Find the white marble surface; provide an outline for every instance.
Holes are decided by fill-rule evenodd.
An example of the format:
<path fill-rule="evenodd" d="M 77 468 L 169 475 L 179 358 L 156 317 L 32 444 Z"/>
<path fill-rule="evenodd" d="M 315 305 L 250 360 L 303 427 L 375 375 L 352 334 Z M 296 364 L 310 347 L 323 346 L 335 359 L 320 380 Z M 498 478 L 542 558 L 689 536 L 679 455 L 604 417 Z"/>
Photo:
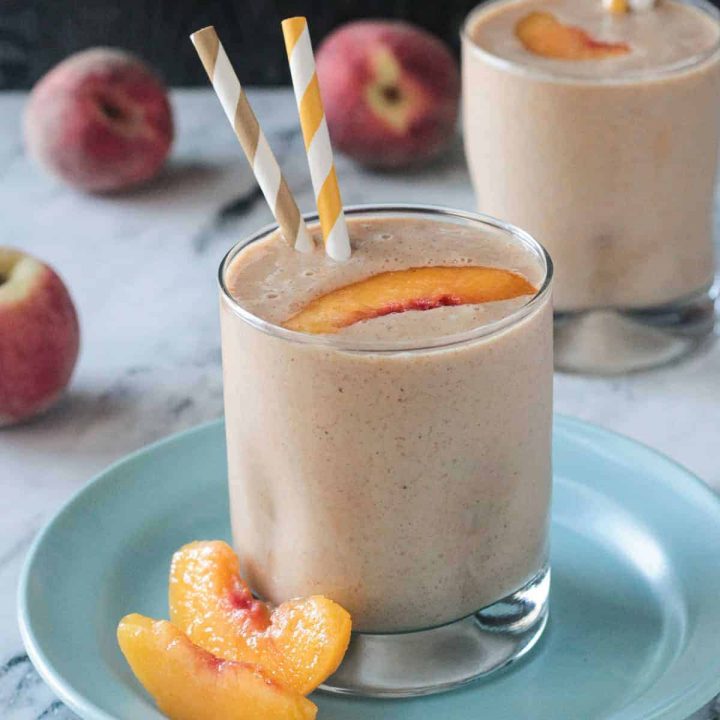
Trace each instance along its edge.
<path fill-rule="evenodd" d="M 83 340 L 80 362 L 66 400 L 50 414 L 30 424 L 0 432 L 0 716 L 6 720 L 73 718 L 36 676 L 24 655 L 16 622 L 15 590 L 23 557 L 34 534 L 75 490 L 111 461 L 153 440 L 222 414 L 221 381 L 215 276 L 218 262 L 233 240 L 271 220 L 269 212 L 255 191 L 252 176 L 216 101 L 209 91 L 181 91 L 173 96 L 179 135 L 166 175 L 145 190 L 109 198 L 84 196 L 58 185 L 31 166 L 23 154 L 20 121 L 24 95 L 0 95 L 0 242 L 25 249 L 52 263 L 68 282 L 81 317 Z M 720 424 L 720 343 L 678 367 L 620 379 L 607 380 L 557 375 L 557 409 L 630 435 L 668 454 L 720 489 L 720 465 L 716 446 Z M 474 202 L 458 141 L 448 159 L 413 174 L 378 175 L 362 171 L 340 157 L 338 167 L 345 202 L 394 201 L 424 202 L 473 209 Z M 311 190 L 290 91 L 253 92 L 252 100 L 303 209 L 312 209 Z M 250 198 L 238 208 L 232 205 L 239 197 Z M 714 713 L 705 708 L 698 717 L 708 718 Z"/>

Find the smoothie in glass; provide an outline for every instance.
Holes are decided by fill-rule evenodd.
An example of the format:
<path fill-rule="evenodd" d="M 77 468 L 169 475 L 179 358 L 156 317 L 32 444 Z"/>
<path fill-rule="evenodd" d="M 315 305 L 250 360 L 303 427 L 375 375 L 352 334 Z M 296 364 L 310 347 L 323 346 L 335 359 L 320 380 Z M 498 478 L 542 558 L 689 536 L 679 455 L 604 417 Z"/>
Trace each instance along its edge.
<path fill-rule="evenodd" d="M 277 602 L 299 595 L 325 594 L 349 609 L 356 631 L 389 633 L 416 630 L 455 621 L 507 597 L 547 571 L 547 540 L 551 483 L 550 450 L 552 395 L 552 318 L 549 259 L 528 234 L 490 218 L 430 208 L 378 206 L 347 211 L 353 254 L 346 264 L 329 260 L 320 248 L 306 255 L 293 250 L 276 230 L 264 230 L 233 248 L 221 267 L 221 322 L 232 528 L 244 575 L 259 595 Z M 512 272 L 529 288 L 515 298 L 460 305 L 461 297 L 445 296 L 439 308 L 396 311 L 348 325 L 330 334 L 312 334 L 282 327 L 315 298 L 382 273 L 426 267 L 458 268 L 487 267 Z"/>
<path fill-rule="evenodd" d="M 661 0 L 648 11 L 610 14 L 599 0 L 498 0 L 480 5 L 467 19 L 463 35 L 464 126 L 467 157 L 480 209 L 526 227 L 552 254 L 556 267 L 555 308 L 563 314 L 607 309 L 633 313 L 669 308 L 666 322 L 683 322 L 684 307 L 705 300 L 714 276 L 712 216 L 720 127 L 720 28 L 716 9 L 704 1 Z M 517 32 L 520 23 L 533 13 L 550 14 L 560 24 L 579 29 L 595 42 L 625 45 L 627 52 L 577 59 L 543 55 Z"/>

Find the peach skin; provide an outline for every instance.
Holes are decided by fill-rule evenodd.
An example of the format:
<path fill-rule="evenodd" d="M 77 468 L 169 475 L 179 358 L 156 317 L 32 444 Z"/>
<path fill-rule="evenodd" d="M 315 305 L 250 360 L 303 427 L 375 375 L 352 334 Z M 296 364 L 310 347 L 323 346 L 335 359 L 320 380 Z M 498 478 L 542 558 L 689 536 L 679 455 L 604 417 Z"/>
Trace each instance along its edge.
<path fill-rule="evenodd" d="M 271 611 L 268 606 L 254 598 L 239 573 L 239 562 L 233 550 L 224 541 L 193 542 L 181 548 L 173 557 L 170 575 L 169 598 L 171 621 L 189 635 L 191 640 L 215 655 L 229 660 L 255 663 L 262 666 L 267 674 L 283 685 L 302 694 L 311 692 L 337 669 L 349 645 L 351 626 L 350 615 L 339 605 L 322 596 L 289 600 Z"/>
<path fill-rule="evenodd" d="M 608 42 L 596 40 L 581 28 L 561 23 L 552 13 L 537 11 L 527 15 L 516 24 L 515 31 L 517 37 L 530 52 L 549 58 L 572 60 L 584 60 L 599 59 L 626 54 L 630 52 L 629 44 L 622 42 Z"/>
<path fill-rule="evenodd" d="M 221 660 L 194 644 L 180 631 L 170 623 L 133 614 L 122 619 L 117 630 L 118 643 L 135 676 L 155 700 L 160 710 L 172 720 L 290 720 L 313 720 L 318 710 L 313 703 L 294 691 L 285 688 L 271 678 L 260 667 L 250 664 Z"/>
<path fill-rule="evenodd" d="M 476 304 L 535 294 L 536 288 L 521 275 L 504 269 L 478 266 L 437 266 L 411 268 L 404 270 L 383 272 L 360 281 L 334 290 L 310 302 L 307 306 L 284 323 L 285 328 L 312 334 L 332 334 L 345 327 L 361 321 L 389 314 L 413 310 L 426 310 L 449 305 Z"/>
<path fill-rule="evenodd" d="M 142 184 L 158 174 L 170 151 L 174 134 L 173 118 L 167 90 L 155 73 L 142 61 L 129 53 L 111 48 L 103 47 L 84 50 L 68 57 L 48 72 L 33 88 L 27 104 L 24 121 L 24 135 L 28 153 L 41 167 L 70 185 L 89 192 L 110 192 Z"/>
<path fill-rule="evenodd" d="M 323 40 L 317 51 L 317 72 L 333 146 L 364 164 L 372 167 L 395 168 L 416 164 L 439 154 L 454 136 L 460 95 L 459 69 L 451 51 L 437 38 L 417 26 L 396 20 L 355 20 L 336 29 Z"/>

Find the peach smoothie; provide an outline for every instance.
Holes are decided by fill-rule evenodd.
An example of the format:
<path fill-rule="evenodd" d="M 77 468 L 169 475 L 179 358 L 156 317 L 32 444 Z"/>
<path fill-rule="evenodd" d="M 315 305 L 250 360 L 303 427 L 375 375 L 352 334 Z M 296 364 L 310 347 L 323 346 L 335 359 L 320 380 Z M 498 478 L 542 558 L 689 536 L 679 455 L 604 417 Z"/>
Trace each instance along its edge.
<path fill-rule="evenodd" d="M 498 0 L 479 6 L 468 18 L 463 35 L 464 118 L 466 153 L 480 209 L 523 226 L 550 250 L 556 265 L 555 307 L 561 312 L 602 308 L 647 309 L 670 304 L 708 290 L 714 275 L 712 212 L 720 134 L 720 34 L 717 11 L 705 1 L 660 0 L 649 10 L 610 14 L 599 0 Z"/>
<path fill-rule="evenodd" d="M 323 594 L 350 611 L 354 630 L 373 632 L 417 630 L 459 619 L 518 590 L 546 568 L 548 519 L 551 483 L 550 446 L 552 399 L 552 317 L 549 261 L 540 247 L 524 232 L 483 217 L 427 207 L 350 209 L 348 218 L 353 254 L 345 264 L 328 259 L 320 246 L 312 253 L 296 253 L 276 231 L 263 231 L 232 249 L 221 267 L 221 324 L 232 528 L 243 576 L 259 596 L 278 603 L 297 596 Z"/>

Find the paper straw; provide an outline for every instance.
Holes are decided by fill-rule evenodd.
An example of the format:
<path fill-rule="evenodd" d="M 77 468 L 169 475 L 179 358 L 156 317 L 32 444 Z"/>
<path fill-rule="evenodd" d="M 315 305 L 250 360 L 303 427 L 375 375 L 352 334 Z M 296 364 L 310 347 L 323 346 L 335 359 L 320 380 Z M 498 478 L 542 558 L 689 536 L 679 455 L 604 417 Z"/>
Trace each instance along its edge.
<path fill-rule="evenodd" d="M 209 26 L 193 33 L 190 37 L 230 123 L 246 155 L 265 198 L 285 237 L 297 250 L 305 252 L 312 250 L 314 245 L 294 198 L 246 96 L 244 91 L 213 26 Z"/>
<path fill-rule="evenodd" d="M 307 23 L 305 17 L 295 17 L 283 20 L 282 27 L 309 165 L 326 251 L 331 258 L 340 261 L 347 260 L 352 252 L 337 179 L 330 140 L 320 93 L 314 58 Z"/>
<path fill-rule="evenodd" d="M 628 3 L 632 11 L 641 12 L 647 11 L 653 9 L 656 4 L 656 0 L 628 0 Z"/>
<path fill-rule="evenodd" d="M 638 12 L 642 12 L 650 10 L 655 6 L 657 0 L 603 0 L 603 5 L 605 9 L 614 14 L 623 14 L 631 11 Z"/>
<path fill-rule="evenodd" d="M 616 14 L 623 14 L 628 12 L 629 10 L 628 0 L 603 0 L 603 5 L 605 9 L 611 13 Z"/>

